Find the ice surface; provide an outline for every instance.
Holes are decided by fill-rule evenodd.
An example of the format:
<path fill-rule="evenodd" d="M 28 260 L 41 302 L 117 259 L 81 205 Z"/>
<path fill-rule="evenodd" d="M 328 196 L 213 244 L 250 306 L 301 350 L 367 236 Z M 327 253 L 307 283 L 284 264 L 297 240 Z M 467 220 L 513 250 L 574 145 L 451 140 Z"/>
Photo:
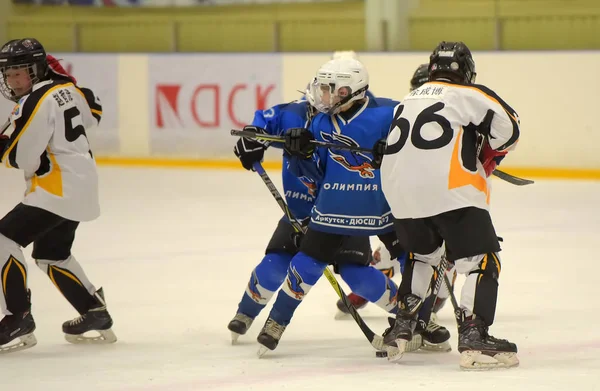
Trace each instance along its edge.
<path fill-rule="evenodd" d="M 285 333 L 277 350 L 260 359 L 256 357 L 257 344 L 255 338 L 268 313 L 264 311 L 239 346 L 231 346 L 227 323 L 234 314 L 252 269 L 260 258 L 281 213 L 257 174 L 243 171 L 101 168 L 102 218 L 80 226 L 73 252 L 97 287 L 103 285 L 119 342 L 109 346 L 74 346 L 64 342 L 60 323 L 77 315 L 29 258 L 30 284 L 39 345 L 26 351 L 0 356 L 0 390 L 36 391 L 41 390 L 130 391 L 270 390 L 423 390 L 600 390 L 600 301 L 596 298 L 600 281 L 597 244 L 600 240 L 600 182 L 539 181 L 533 186 L 517 187 L 495 180 L 492 199 L 493 215 L 499 235 L 504 237 L 497 319 L 490 333 L 518 343 L 521 367 L 505 371 L 466 374 L 458 369 L 458 353 L 408 354 L 400 365 L 378 358 L 353 321 L 334 321 L 336 295 L 324 277 L 306 298 Z M 0 215 L 5 213 L 19 201 L 24 187 L 19 171 L 0 171 L 4 196 L 0 200 Z M 373 330 L 381 333 L 387 325 L 384 312 L 370 305 L 361 312 Z M 449 304 L 441 313 L 441 323 L 450 329 L 455 350 L 457 333 Z M 270 172 L 279 187 L 279 172 Z"/>

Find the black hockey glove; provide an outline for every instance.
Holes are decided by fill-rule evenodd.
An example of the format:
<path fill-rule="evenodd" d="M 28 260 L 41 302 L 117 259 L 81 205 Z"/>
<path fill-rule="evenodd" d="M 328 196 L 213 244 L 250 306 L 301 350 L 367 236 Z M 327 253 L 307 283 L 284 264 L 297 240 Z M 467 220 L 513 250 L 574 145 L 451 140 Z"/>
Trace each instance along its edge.
<path fill-rule="evenodd" d="M 284 149 L 288 154 L 305 159 L 310 158 L 314 152 L 316 146 L 310 141 L 314 141 L 314 137 L 308 129 L 302 128 L 291 128 L 286 131 L 285 136 L 285 142 Z"/>
<path fill-rule="evenodd" d="M 241 137 L 234 148 L 234 153 L 240 160 L 244 168 L 248 170 L 252 170 L 253 163 L 262 162 L 268 143 L 260 140 Z M 254 126 L 245 126 L 242 130 L 258 133 L 266 134 L 265 129 Z"/>
<path fill-rule="evenodd" d="M 8 136 L 4 135 L 0 135 L 0 163 L 2 158 L 2 157 L 10 143 L 10 139 Z"/>
<path fill-rule="evenodd" d="M 373 160 L 371 163 L 372 167 L 378 170 L 381 166 L 384 154 L 385 154 L 386 146 L 386 139 L 382 138 L 375 143 L 373 147 Z"/>

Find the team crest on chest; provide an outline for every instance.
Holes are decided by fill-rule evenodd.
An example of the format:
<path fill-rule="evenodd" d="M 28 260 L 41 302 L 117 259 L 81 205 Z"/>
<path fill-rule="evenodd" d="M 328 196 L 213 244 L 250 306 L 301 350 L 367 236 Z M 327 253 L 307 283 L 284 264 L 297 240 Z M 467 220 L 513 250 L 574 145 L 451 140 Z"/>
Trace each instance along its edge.
<path fill-rule="evenodd" d="M 364 153 L 338 149 L 333 148 L 329 148 L 328 152 L 330 157 L 337 163 L 349 171 L 357 173 L 362 178 L 375 178 L 374 169 L 371 163 L 373 159 Z M 338 143 L 343 145 L 360 147 L 360 146 L 355 140 L 348 136 L 335 133 L 331 134 L 322 132 L 320 134 L 324 141 L 332 143 Z"/>

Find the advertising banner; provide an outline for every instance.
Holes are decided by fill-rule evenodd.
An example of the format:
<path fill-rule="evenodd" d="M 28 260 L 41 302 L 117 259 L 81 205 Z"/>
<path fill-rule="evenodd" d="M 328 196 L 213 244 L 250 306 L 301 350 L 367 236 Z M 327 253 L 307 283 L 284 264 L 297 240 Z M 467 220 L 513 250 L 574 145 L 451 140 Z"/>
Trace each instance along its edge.
<path fill-rule="evenodd" d="M 151 155 L 195 157 L 210 159 L 229 159 L 233 157 L 232 150 L 235 140 L 230 134 L 230 129 L 240 129 L 251 122 L 256 110 L 261 110 L 282 102 L 282 63 L 280 55 L 240 54 L 206 54 L 202 55 L 153 55 L 149 57 L 150 96 L 149 101 Z"/>

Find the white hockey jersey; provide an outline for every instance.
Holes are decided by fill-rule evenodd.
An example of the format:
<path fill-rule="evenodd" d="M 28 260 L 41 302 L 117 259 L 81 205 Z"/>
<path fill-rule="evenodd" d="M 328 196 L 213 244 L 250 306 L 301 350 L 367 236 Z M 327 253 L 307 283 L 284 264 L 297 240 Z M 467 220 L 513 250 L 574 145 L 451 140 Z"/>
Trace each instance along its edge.
<path fill-rule="evenodd" d="M 98 125 L 102 113 L 99 101 L 90 90 L 77 88 L 72 82 L 48 80 L 35 85 L 32 92 L 19 101 L 11 116 L 11 128 L 7 133 L 10 137 L 10 143 L 0 159 L 6 167 L 23 170 L 27 185 L 23 204 L 44 209 L 67 219 L 75 221 L 91 221 L 100 215 L 98 188 L 98 177 L 95 163 L 86 134 L 87 130 Z"/>
<path fill-rule="evenodd" d="M 410 93 L 394 110 L 394 118 L 387 140 L 386 154 L 383 159 L 381 170 L 382 189 L 396 219 L 432 217 L 444 212 L 471 206 L 489 210 L 490 183 L 477 156 L 477 134 L 486 135 L 491 149 L 503 151 L 513 149 L 518 140 L 520 122 L 516 112 L 491 90 L 481 85 L 466 85 L 435 81 L 427 83 Z"/>

